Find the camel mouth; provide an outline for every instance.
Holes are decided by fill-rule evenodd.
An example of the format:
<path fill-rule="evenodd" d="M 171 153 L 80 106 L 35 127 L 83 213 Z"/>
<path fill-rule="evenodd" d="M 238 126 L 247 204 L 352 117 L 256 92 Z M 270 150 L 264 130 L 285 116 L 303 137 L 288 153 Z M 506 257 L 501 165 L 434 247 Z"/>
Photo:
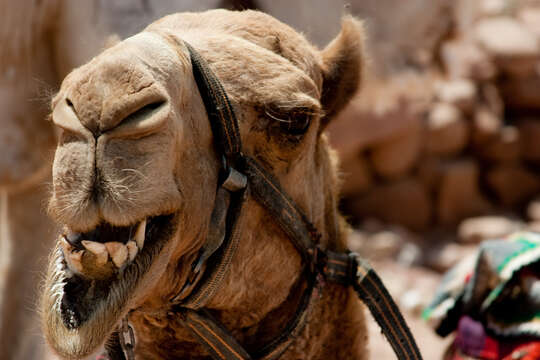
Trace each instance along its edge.
<path fill-rule="evenodd" d="M 56 306 L 64 326 L 69 330 L 76 330 L 84 326 L 95 326 L 90 324 L 113 314 L 115 318 L 127 311 L 126 307 L 142 278 L 149 270 L 154 261 L 174 233 L 178 219 L 176 213 L 146 218 L 130 226 L 119 227 L 104 223 L 92 230 L 84 233 L 69 233 L 62 236 L 57 254 L 57 287 L 60 287 L 60 295 L 56 300 Z M 120 319 L 114 319 L 112 325 Z"/>

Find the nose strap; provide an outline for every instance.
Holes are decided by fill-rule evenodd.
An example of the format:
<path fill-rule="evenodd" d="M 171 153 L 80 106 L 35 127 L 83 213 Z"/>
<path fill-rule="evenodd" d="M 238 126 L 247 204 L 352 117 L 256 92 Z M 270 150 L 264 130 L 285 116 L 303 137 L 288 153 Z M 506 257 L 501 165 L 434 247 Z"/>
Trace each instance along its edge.
<path fill-rule="evenodd" d="M 214 137 L 214 141 L 219 154 L 223 154 L 231 166 L 235 165 L 235 161 L 241 154 L 242 144 L 236 115 L 231 105 L 228 97 L 220 82 L 210 69 L 207 63 L 191 45 L 186 42 L 184 42 L 190 54 L 193 74 L 206 110 L 212 129 Z"/>

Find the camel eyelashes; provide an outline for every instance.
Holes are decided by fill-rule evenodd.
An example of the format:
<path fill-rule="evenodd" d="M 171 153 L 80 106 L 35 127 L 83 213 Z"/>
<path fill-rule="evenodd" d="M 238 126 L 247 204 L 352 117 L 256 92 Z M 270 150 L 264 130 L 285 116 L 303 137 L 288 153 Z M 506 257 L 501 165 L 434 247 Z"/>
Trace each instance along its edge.
<path fill-rule="evenodd" d="M 280 123 L 281 129 L 286 132 L 292 135 L 301 135 L 305 133 L 308 129 L 310 124 L 311 117 L 307 114 L 303 113 L 301 114 L 297 114 L 294 116 L 292 121 Z"/>
<path fill-rule="evenodd" d="M 294 136 L 303 135 L 307 131 L 311 122 L 311 117 L 313 114 L 308 110 L 310 109 L 301 108 L 299 109 L 289 110 L 285 110 L 265 109 L 265 114 L 272 119 L 278 122 L 281 130 L 291 135 L 296 135 Z"/>

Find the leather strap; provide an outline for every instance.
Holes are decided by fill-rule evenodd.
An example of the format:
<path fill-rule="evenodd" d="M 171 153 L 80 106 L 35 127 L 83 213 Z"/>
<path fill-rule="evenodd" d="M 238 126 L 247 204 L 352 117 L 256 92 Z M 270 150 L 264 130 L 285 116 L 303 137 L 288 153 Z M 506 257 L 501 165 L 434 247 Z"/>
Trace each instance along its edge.
<path fill-rule="evenodd" d="M 273 360 L 278 358 L 288 347 L 300 333 L 303 329 L 307 321 L 307 316 L 310 312 L 310 307 L 314 295 L 315 279 L 309 279 L 302 293 L 300 302 L 293 317 L 288 322 L 282 331 L 266 345 L 253 351 L 251 355 L 234 339 L 222 324 L 209 313 L 207 309 L 193 310 L 180 305 L 177 309 L 172 309 L 172 313 L 176 314 L 180 314 L 182 321 L 196 339 L 207 349 L 214 359 L 219 360 L 254 359 L 267 360 Z"/>
<path fill-rule="evenodd" d="M 366 304 L 399 359 L 410 360 L 421 360 L 422 358 L 413 336 L 402 315 L 394 301 L 379 277 L 369 264 L 356 253 L 338 253 L 327 251 L 322 270 L 326 280 L 344 285 L 353 287 L 362 301 Z"/>
<path fill-rule="evenodd" d="M 188 297 L 179 302 L 183 307 L 195 310 L 204 307 L 220 288 L 223 279 L 236 252 L 241 233 L 239 231 L 242 227 L 247 215 L 245 211 L 245 205 L 249 190 L 245 190 L 238 193 L 234 194 L 227 215 L 225 230 L 226 235 L 222 245 L 212 256 L 208 261 L 206 265 L 206 270 L 194 290 L 190 293 Z M 177 303 L 177 297 L 170 302 Z"/>
<path fill-rule="evenodd" d="M 235 161 L 241 153 L 242 146 L 237 119 L 228 97 L 220 82 L 211 70 L 206 62 L 190 44 L 183 42 L 190 52 L 193 74 L 199 90 L 200 95 L 203 100 L 212 129 L 216 146 L 219 154 L 224 154 L 231 166 L 235 166 Z"/>
<path fill-rule="evenodd" d="M 308 316 L 311 312 L 311 307 L 313 303 L 313 297 L 320 295 L 313 291 L 318 284 L 319 279 L 306 276 L 308 280 L 307 281 L 306 288 L 303 292 L 302 297 L 294 315 L 289 321 L 283 330 L 272 340 L 264 346 L 254 351 L 253 356 L 254 358 L 264 360 L 273 360 L 279 358 L 300 334 L 306 325 Z"/>
<path fill-rule="evenodd" d="M 178 312 L 183 322 L 200 344 L 203 345 L 213 358 L 217 360 L 248 360 L 252 359 L 248 353 L 243 348 L 230 334 L 226 329 L 221 326 L 218 321 L 213 318 L 210 313 L 206 310 L 195 311 L 190 309 L 184 308 Z"/>
<path fill-rule="evenodd" d="M 314 256 L 314 246 L 320 241 L 320 235 L 313 225 L 309 221 L 297 204 L 293 201 L 281 187 L 275 178 L 254 160 L 245 155 L 245 172 L 248 178 L 252 194 L 257 201 L 263 205 L 289 237 L 295 247 L 301 255 L 306 264 L 310 264 Z"/>
<path fill-rule="evenodd" d="M 355 254 L 352 261 L 357 264 L 357 270 L 354 282 L 352 280 L 352 285 L 360 298 L 368 307 L 372 315 L 381 328 L 383 333 L 392 347 L 398 359 L 409 360 L 421 360 L 422 356 L 412 334 L 396 304 L 379 277 L 367 262 Z"/>

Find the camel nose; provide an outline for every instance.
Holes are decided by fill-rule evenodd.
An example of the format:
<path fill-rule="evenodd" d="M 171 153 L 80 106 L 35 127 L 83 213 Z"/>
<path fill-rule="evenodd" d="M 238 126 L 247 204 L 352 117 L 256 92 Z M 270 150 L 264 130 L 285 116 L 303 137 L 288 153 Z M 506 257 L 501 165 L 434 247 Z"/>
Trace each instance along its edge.
<path fill-rule="evenodd" d="M 137 118 L 151 112 L 166 102 L 167 96 L 165 90 L 152 71 L 139 59 L 135 56 L 129 57 L 122 53 L 113 53 L 108 57 L 98 59 L 86 65 L 68 78 L 62 83 L 63 91 L 64 105 L 70 108 L 84 128 L 88 129 L 96 138 L 102 134 L 116 128 L 121 124 L 133 118 Z"/>
<path fill-rule="evenodd" d="M 95 138 L 124 124 L 128 127 L 147 118 L 151 117 L 162 109 L 167 102 L 164 96 L 160 96 L 152 91 L 150 94 L 138 94 L 124 99 L 120 99 L 105 111 L 101 110 L 101 116 L 97 117 L 87 109 L 83 109 L 83 116 L 79 115 L 78 107 L 67 97 L 66 101 L 67 106 L 70 107 L 80 123 L 93 134 Z M 88 105 L 83 106 L 88 108 Z"/>
<path fill-rule="evenodd" d="M 92 109 L 92 103 L 82 104 L 75 103 L 68 97 L 58 103 L 53 110 L 53 122 L 58 126 L 73 133 L 84 134 L 91 133 L 96 140 L 104 133 L 114 130 L 116 136 L 130 136 L 147 134 L 160 128 L 166 120 L 168 104 L 166 96 L 156 88 L 151 87 L 146 90 L 126 97 L 115 102 L 105 111 L 101 110 L 98 112 Z"/>

